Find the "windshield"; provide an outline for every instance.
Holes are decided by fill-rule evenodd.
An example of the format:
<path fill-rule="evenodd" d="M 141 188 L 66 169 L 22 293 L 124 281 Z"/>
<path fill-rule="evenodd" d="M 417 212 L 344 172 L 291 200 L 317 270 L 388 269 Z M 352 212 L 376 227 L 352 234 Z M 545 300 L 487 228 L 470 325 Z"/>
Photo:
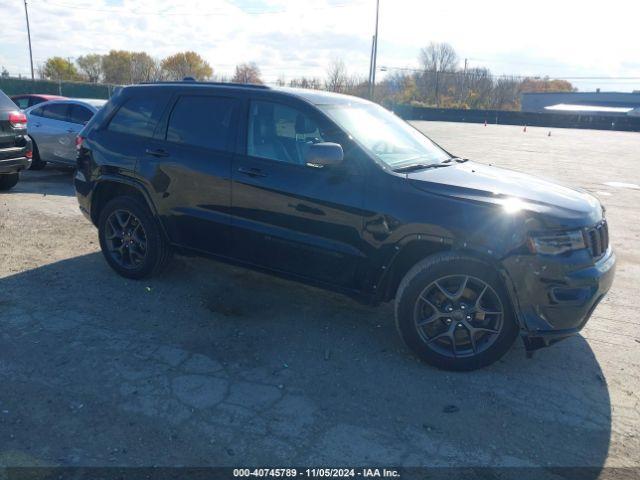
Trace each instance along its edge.
<path fill-rule="evenodd" d="M 319 105 L 318 107 L 324 112 L 344 130 L 356 140 L 370 153 L 393 169 L 413 164 L 422 164 L 427 165 L 438 164 L 451 157 L 444 151 L 425 136 L 392 113 L 378 105 L 361 103 L 363 104 L 343 104 Z"/>

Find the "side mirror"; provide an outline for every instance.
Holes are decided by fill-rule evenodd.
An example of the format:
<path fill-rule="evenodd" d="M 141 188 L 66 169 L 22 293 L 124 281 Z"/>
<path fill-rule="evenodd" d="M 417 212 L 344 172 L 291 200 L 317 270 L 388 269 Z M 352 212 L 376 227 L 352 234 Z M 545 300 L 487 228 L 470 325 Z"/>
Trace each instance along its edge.
<path fill-rule="evenodd" d="M 326 142 L 323 143 L 309 144 L 306 150 L 304 161 L 307 166 L 319 168 L 326 166 L 332 166 L 340 164 L 343 160 L 344 156 L 343 150 L 341 144 Z"/>

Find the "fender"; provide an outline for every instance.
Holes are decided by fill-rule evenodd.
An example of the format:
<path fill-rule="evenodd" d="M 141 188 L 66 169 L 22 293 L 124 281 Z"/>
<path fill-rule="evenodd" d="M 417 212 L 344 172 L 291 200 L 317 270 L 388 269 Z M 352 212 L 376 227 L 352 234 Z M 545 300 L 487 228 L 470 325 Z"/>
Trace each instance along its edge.
<path fill-rule="evenodd" d="M 92 197 L 102 188 L 105 188 L 104 184 L 108 182 L 111 183 L 115 183 L 135 189 L 144 199 L 148 207 L 155 218 L 159 218 L 157 209 L 151 198 L 141 182 L 134 178 L 113 173 L 103 172 L 94 181 L 94 187 L 92 193 Z M 91 217 L 94 224 L 97 225 L 97 213 L 95 210 L 95 203 L 92 198 L 91 207 Z M 167 233 L 162 221 L 158 222 L 165 237 L 168 238 Z"/>
<path fill-rule="evenodd" d="M 375 304 L 384 301 L 388 294 L 388 290 L 394 277 L 395 269 L 398 265 L 398 259 L 405 253 L 407 248 L 411 245 L 419 245 L 425 247 L 425 251 L 434 253 L 440 251 L 451 249 L 454 241 L 450 238 L 430 234 L 410 234 L 403 237 L 394 243 L 380 248 L 380 252 L 378 260 L 373 263 L 372 271 L 370 277 L 368 288 L 373 294 Z"/>
<path fill-rule="evenodd" d="M 447 250 L 474 258 L 496 269 L 505 287 L 520 329 L 525 331 L 526 327 L 522 314 L 515 285 L 507 271 L 502 266 L 499 257 L 493 252 L 465 243 L 459 244 L 454 239 L 432 235 L 412 234 L 404 237 L 394 244 L 390 252 L 374 274 L 372 280 L 373 300 L 376 304 L 387 300 L 390 294 L 389 289 L 393 284 L 394 270 L 407 248 L 411 248 L 411 245 L 422 245 L 427 255 Z"/>

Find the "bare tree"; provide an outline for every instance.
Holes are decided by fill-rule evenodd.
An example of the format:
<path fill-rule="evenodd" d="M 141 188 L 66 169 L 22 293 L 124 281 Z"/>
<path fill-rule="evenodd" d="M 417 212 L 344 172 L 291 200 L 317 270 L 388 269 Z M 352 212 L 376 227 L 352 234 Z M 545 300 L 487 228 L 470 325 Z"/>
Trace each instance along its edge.
<path fill-rule="evenodd" d="M 510 77 L 501 77 L 495 81 L 492 90 L 489 108 L 493 109 L 508 110 L 516 110 L 519 106 L 519 89 L 522 83 L 520 80 Z"/>
<path fill-rule="evenodd" d="M 459 62 L 458 56 L 453 47 L 447 43 L 439 43 L 431 42 L 429 45 L 421 50 L 419 60 L 424 71 L 439 72 L 451 72 L 456 70 Z"/>
<path fill-rule="evenodd" d="M 290 81 L 289 84 L 290 87 L 302 88 L 320 90 L 322 89 L 322 82 L 319 78 L 311 77 L 313 78 L 301 77 L 299 78 L 295 78 Z"/>
<path fill-rule="evenodd" d="M 340 93 L 345 92 L 348 80 L 347 75 L 347 70 L 344 61 L 340 59 L 335 59 L 330 65 L 327 71 L 327 76 L 325 82 L 325 89 L 332 92 L 338 92 Z"/>
<path fill-rule="evenodd" d="M 450 74 L 456 71 L 459 62 L 457 54 L 452 46 L 447 43 L 439 43 L 431 42 L 428 46 L 422 49 L 419 56 L 420 63 L 424 72 L 420 84 L 425 91 L 426 96 L 432 99 L 436 106 L 439 106 L 441 92 L 446 91 L 454 79 Z"/>
<path fill-rule="evenodd" d="M 235 69 L 235 73 L 231 81 L 235 83 L 252 84 L 262 84 L 261 74 L 260 70 L 257 65 L 253 62 L 249 63 L 245 63 L 237 65 Z"/>
<path fill-rule="evenodd" d="M 132 83 L 148 82 L 160 80 L 161 74 L 161 68 L 158 61 L 145 52 L 132 52 L 130 57 L 131 65 L 131 75 Z"/>

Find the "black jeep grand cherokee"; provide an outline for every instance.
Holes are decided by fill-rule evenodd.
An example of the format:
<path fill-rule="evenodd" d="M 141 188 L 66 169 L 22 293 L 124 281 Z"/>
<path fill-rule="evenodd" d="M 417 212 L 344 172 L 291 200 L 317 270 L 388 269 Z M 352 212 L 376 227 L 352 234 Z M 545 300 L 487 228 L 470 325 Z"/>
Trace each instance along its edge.
<path fill-rule="evenodd" d="M 0 89 L 0 191 L 8 190 L 14 187 L 18 183 L 21 170 L 28 169 L 32 161 L 32 143 L 27 134 L 27 118 L 10 99 Z"/>
<path fill-rule="evenodd" d="M 122 276 L 138 279 L 158 272 L 174 250 L 200 253 L 340 291 L 372 303 L 394 301 L 398 331 L 405 342 L 422 359 L 441 368 L 464 370 L 486 366 L 504 355 L 519 333 L 530 351 L 579 331 L 610 287 L 614 273 L 615 257 L 611 250 L 603 208 L 592 195 L 512 171 L 490 167 L 452 156 L 405 122 L 373 103 L 347 96 L 311 91 L 225 84 L 177 83 L 125 87 L 92 119 L 78 138 L 78 170 L 74 181 L 81 210 L 99 229 L 99 239 L 106 261 Z"/>

